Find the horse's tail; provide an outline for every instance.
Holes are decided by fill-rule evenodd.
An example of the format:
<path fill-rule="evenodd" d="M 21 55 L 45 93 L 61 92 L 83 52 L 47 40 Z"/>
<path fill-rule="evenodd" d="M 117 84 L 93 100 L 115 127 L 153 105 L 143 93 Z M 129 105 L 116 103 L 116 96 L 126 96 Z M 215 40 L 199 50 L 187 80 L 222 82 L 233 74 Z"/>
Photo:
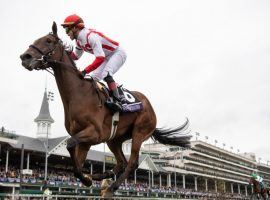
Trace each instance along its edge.
<path fill-rule="evenodd" d="M 167 129 L 161 128 L 156 128 L 152 135 L 152 139 L 159 142 L 163 144 L 174 145 L 182 147 L 190 147 L 190 140 L 192 136 L 188 133 L 183 133 L 183 131 L 187 130 L 187 129 L 189 125 L 189 120 L 187 119 L 185 123 L 182 125 L 178 127 L 171 129 L 172 128 Z"/>

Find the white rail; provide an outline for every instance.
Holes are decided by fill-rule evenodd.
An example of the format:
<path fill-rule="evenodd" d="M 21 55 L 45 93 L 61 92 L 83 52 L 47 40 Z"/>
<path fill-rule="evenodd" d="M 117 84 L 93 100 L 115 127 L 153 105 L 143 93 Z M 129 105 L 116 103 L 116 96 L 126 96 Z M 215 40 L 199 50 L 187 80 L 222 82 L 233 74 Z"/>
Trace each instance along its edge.
<path fill-rule="evenodd" d="M 17 200 L 21 199 L 26 200 L 30 199 L 29 200 L 34 198 L 36 200 L 50 200 L 67 199 L 71 199 L 85 200 L 83 199 L 92 200 L 104 200 L 104 198 L 102 198 L 99 196 L 88 196 L 70 195 L 51 195 L 33 194 L 6 194 L 4 195 L 0 195 L 0 199 L 7 197 L 8 199 Z M 111 198 L 107 198 L 105 199 L 120 200 L 162 200 L 175 200 L 175 197 L 174 199 L 170 198 L 153 198 L 141 197 L 113 197 Z M 183 200 L 187 200 L 186 198 L 184 199 L 182 199 Z M 180 200 L 181 200 L 181 199 L 177 199 Z M 191 199 L 194 200 L 196 199 Z"/>

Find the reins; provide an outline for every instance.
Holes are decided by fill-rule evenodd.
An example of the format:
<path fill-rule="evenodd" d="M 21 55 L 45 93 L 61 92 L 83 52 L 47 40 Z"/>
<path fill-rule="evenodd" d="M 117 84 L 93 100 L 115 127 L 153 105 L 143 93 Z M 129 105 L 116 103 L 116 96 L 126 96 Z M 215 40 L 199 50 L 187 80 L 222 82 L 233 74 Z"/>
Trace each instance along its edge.
<path fill-rule="evenodd" d="M 58 41 L 54 48 L 49 50 L 49 51 L 45 53 L 40 49 L 34 45 L 30 45 L 29 47 L 34 49 L 41 54 L 41 58 L 40 59 L 36 59 L 42 62 L 42 66 L 44 66 L 44 69 L 42 67 L 38 69 L 44 70 L 45 69 L 48 72 L 54 76 L 55 76 L 54 73 L 47 69 L 48 68 L 53 68 L 52 66 L 46 67 L 49 63 L 57 65 L 64 65 L 68 67 L 68 68 L 72 68 L 74 71 L 75 69 L 77 70 L 76 66 L 68 64 L 62 61 L 64 54 L 64 48 L 61 44 L 62 41 L 56 36 L 50 34 L 55 37 Z M 61 58 L 59 60 L 53 59 L 51 59 L 51 58 L 55 52 L 55 50 L 58 46 L 61 47 Z M 69 56 L 67 57 L 70 59 L 72 59 Z"/>
<path fill-rule="evenodd" d="M 78 71 L 78 70 L 74 64 L 72 65 L 62 61 L 64 56 L 64 52 L 67 53 L 64 48 L 62 44 L 62 40 L 57 36 L 50 33 L 50 35 L 51 35 L 56 38 L 57 41 L 53 49 L 49 49 L 49 51 L 45 53 L 40 49 L 34 45 L 33 44 L 29 46 L 29 47 L 34 49 L 41 54 L 41 58 L 35 60 L 38 60 L 42 62 L 42 67 L 41 67 L 37 69 L 45 70 L 55 77 L 54 73 L 49 70 L 48 68 L 54 69 L 54 66 L 47 66 L 50 64 L 62 66 L 66 66 L 66 67 L 69 71 L 70 69 Z M 97 94 L 99 101 L 100 102 L 99 107 L 102 107 L 102 98 L 101 98 L 99 89 L 95 80 L 94 79 L 90 80 L 90 81 Z M 59 60 L 54 59 L 50 58 L 55 54 L 55 51 L 57 47 L 62 48 L 60 49 L 61 53 L 61 56 Z M 73 62 L 70 56 L 68 54 L 67 56 L 72 64 Z"/>

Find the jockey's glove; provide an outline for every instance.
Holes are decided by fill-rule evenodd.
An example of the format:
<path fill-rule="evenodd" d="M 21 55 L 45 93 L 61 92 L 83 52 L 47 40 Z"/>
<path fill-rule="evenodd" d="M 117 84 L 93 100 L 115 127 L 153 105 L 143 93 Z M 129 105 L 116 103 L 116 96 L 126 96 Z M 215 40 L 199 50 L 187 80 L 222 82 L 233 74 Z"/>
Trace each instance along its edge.
<path fill-rule="evenodd" d="M 63 46 L 66 52 L 67 51 L 70 55 L 73 51 L 73 45 L 68 43 L 69 42 L 64 41 L 66 42 L 63 42 Z"/>
<path fill-rule="evenodd" d="M 83 76 L 83 77 L 88 73 L 84 70 L 82 71 L 81 72 Z"/>

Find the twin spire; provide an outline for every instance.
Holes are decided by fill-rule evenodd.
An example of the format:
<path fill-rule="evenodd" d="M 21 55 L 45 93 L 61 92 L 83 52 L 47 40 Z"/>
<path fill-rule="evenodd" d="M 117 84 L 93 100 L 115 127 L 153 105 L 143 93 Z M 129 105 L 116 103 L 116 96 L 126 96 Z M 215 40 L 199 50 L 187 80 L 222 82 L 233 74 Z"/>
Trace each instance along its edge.
<path fill-rule="evenodd" d="M 49 99 L 48 97 L 46 87 L 45 90 L 43 98 L 42 103 L 39 114 L 33 121 L 37 123 L 37 131 L 36 135 L 40 140 L 44 140 L 47 139 L 47 133 L 49 139 L 51 135 L 51 124 L 55 122 L 54 121 L 50 114 L 49 107 Z"/>

